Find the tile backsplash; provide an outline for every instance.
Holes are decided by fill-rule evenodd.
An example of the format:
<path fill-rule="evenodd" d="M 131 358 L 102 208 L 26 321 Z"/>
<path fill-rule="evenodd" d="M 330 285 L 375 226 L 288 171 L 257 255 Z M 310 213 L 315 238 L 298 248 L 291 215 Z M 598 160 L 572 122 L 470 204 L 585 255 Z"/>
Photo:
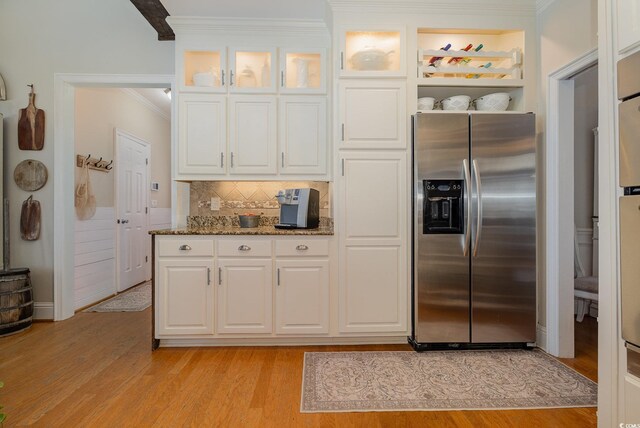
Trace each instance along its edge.
<path fill-rule="evenodd" d="M 309 187 L 318 190 L 320 195 L 320 217 L 330 217 L 330 184 L 326 182 L 307 181 L 301 182 L 279 181 L 261 181 L 257 182 L 235 181 L 199 181 L 190 183 L 190 216 L 221 216 L 246 213 L 263 214 L 267 216 L 279 216 L 279 205 L 275 197 L 278 190 L 290 188 L 304 188 Z M 211 198 L 220 197 L 220 211 L 211 211 Z"/>

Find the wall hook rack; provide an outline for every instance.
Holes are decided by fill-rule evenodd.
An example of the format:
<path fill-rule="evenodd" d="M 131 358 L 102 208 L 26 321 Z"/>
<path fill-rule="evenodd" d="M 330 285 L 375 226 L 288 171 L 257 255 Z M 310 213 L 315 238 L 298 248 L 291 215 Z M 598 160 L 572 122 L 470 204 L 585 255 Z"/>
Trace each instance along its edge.
<path fill-rule="evenodd" d="M 89 169 L 105 172 L 109 172 L 113 169 L 112 165 L 114 160 L 109 161 L 103 160 L 103 157 L 97 158 L 93 158 L 90 154 L 86 156 L 78 154 L 76 157 L 76 165 L 81 168 L 87 165 Z"/>

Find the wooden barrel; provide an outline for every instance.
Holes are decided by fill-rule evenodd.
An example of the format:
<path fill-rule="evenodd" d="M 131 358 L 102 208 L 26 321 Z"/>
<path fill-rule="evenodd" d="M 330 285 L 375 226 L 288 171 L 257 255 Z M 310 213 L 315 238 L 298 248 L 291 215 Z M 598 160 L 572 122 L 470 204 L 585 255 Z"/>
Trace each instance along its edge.
<path fill-rule="evenodd" d="M 19 332 L 30 327 L 32 323 L 33 309 L 33 293 L 29 273 L 29 269 L 14 269 L 6 271 L 0 271 L 0 337 Z"/>

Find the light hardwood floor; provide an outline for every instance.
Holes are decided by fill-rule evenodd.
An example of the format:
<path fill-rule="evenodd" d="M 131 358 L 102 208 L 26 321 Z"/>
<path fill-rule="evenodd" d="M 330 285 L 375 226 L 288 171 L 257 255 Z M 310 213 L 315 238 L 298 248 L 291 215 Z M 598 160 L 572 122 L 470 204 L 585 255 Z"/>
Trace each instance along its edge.
<path fill-rule="evenodd" d="M 56 323 L 36 323 L 29 331 L 0 339 L 0 379 L 6 383 L 0 391 L 0 402 L 8 416 L 4 428 L 17 426 L 70 427 L 143 427 L 147 426 L 240 427 L 404 427 L 408 426 L 435 427 L 585 427 L 596 425 L 595 408 L 501 411 L 389 412 L 304 414 L 299 413 L 303 353 L 308 351 L 357 350 L 409 350 L 409 346 L 398 346 L 203 348 L 161 349 L 152 353 L 150 349 L 150 309 L 135 313 L 79 313 L 72 319 Z M 584 323 L 576 326 L 577 358 L 563 361 L 595 380 L 596 373 L 597 330 L 595 320 L 587 317 Z"/>

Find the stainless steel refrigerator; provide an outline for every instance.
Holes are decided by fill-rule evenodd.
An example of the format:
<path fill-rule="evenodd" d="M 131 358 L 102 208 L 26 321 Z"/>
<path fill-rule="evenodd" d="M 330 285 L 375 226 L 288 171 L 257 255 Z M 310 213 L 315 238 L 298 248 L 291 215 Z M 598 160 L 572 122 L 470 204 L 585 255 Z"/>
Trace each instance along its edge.
<path fill-rule="evenodd" d="M 536 340 L 536 182 L 535 119 L 534 114 L 476 113 L 419 113 L 413 117 L 413 279 L 413 322 L 410 343 L 418 350 L 435 349 L 526 346 Z"/>
<path fill-rule="evenodd" d="M 640 378 L 640 264 L 638 260 L 640 252 L 640 78 L 640 53 L 635 53 L 618 62 L 618 98 L 622 101 L 619 105 L 619 185 L 624 188 L 624 195 L 619 198 L 620 232 L 620 263 L 622 336 L 626 343 L 627 353 L 627 371 Z"/>

